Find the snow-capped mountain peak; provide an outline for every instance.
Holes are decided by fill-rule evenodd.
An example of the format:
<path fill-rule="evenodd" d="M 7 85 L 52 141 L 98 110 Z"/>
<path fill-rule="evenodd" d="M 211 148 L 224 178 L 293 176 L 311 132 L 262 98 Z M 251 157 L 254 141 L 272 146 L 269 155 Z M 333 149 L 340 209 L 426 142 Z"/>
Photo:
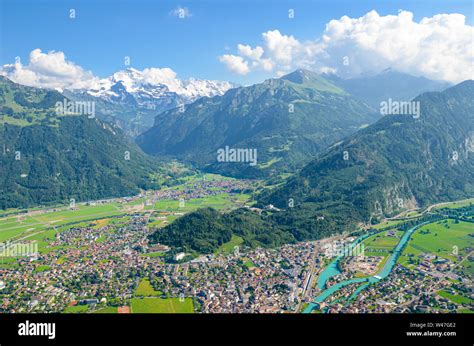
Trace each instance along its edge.
<path fill-rule="evenodd" d="M 138 134 L 152 126 L 156 115 L 162 112 L 194 101 L 201 97 L 211 97 L 224 94 L 228 90 L 238 86 L 232 83 L 224 81 L 206 80 L 191 78 L 187 80 L 178 79 L 175 72 L 168 68 L 149 68 L 142 71 L 132 68 L 128 68 L 117 72 L 106 78 L 96 80 L 93 87 L 85 89 L 64 90 L 69 98 L 76 100 L 96 100 L 99 117 L 115 123 L 134 137 Z"/>
<path fill-rule="evenodd" d="M 111 100 L 115 98 L 120 98 L 118 90 L 131 94 L 137 101 L 140 105 L 140 99 L 160 98 L 169 97 L 173 94 L 180 99 L 181 102 L 186 103 L 192 102 L 198 98 L 205 96 L 210 97 L 223 94 L 228 90 L 236 86 L 232 83 L 226 81 L 204 80 L 191 78 L 187 80 L 181 80 L 176 78 L 176 74 L 171 69 L 165 68 L 161 69 L 153 68 L 146 69 L 142 71 L 132 68 L 119 71 L 107 78 L 101 79 L 98 84 L 98 87 L 87 91 L 90 95 Z"/>

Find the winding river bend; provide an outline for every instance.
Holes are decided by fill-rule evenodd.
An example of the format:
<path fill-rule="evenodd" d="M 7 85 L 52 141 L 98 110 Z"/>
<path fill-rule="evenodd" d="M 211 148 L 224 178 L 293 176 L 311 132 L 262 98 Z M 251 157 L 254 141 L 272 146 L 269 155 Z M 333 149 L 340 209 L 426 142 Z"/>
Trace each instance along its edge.
<path fill-rule="evenodd" d="M 357 296 L 362 290 L 375 283 L 385 278 L 390 274 L 394 267 L 407 242 L 408 242 L 414 232 L 420 227 L 430 222 L 425 222 L 411 228 L 405 232 L 384 265 L 381 271 L 375 275 L 362 278 L 355 278 L 342 281 L 326 289 L 326 281 L 330 278 L 341 273 L 339 269 L 339 263 L 343 256 L 340 256 L 334 259 L 325 269 L 318 278 L 317 285 L 322 291 L 304 310 L 303 313 L 310 313 L 315 309 L 325 300 L 330 296 L 344 287 L 351 284 L 360 283 L 365 283 L 356 289 L 356 291 L 348 298 L 351 300 Z M 351 247 L 354 247 L 365 239 L 374 234 L 368 234 L 358 238 L 352 243 Z"/>

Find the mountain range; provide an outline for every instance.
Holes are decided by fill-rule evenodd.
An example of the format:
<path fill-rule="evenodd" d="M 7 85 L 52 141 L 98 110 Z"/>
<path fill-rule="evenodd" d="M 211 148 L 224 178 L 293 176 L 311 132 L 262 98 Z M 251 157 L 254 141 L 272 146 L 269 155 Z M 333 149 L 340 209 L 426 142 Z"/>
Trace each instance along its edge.
<path fill-rule="evenodd" d="M 425 206 L 434 203 L 472 197 L 474 192 L 474 102 L 474 81 L 469 80 L 441 92 L 427 92 L 412 100 L 420 105 L 420 117 L 409 114 L 389 114 L 370 126 L 333 145 L 284 184 L 274 189 L 263 192 L 259 197 L 259 206 L 271 204 L 285 210 L 274 214 L 274 221 L 295 234 L 297 239 L 313 238 L 320 235 L 354 229 L 357 224 L 363 223 L 367 224 L 376 223 L 386 216 L 391 216 L 408 209 Z"/>
<path fill-rule="evenodd" d="M 228 90 L 238 85 L 224 81 L 194 79 L 182 80 L 175 78 L 152 78 L 142 71 L 132 68 L 127 68 L 99 81 L 96 87 L 89 89 L 64 90 L 63 94 L 71 100 L 80 101 L 92 101 L 96 102 L 98 117 L 106 121 L 115 123 L 131 136 L 135 136 L 152 126 L 156 115 L 164 111 L 190 103 L 202 97 L 211 97 L 224 94 Z"/>
<path fill-rule="evenodd" d="M 351 232 L 361 226 L 378 223 L 382 218 L 396 214 L 402 211 L 435 203 L 473 197 L 474 188 L 474 81 L 469 80 L 441 92 L 427 92 L 412 100 L 419 103 L 421 115 L 403 114 L 388 114 L 378 121 L 328 148 L 299 172 L 277 187 L 269 187 L 258 196 L 256 207 L 262 208 L 260 215 L 251 210 L 242 209 L 223 215 L 213 211 L 201 210 L 189 214 L 178 223 L 172 224 L 149 236 L 153 242 L 161 242 L 179 249 L 204 253 L 213 251 L 233 234 L 243 237 L 245 245 L 272 246 L 284 243 L 322 238 L 345 231 Z M 192 225 L 206 225 L 198 234 Z M 226 233 L 218 232 L 224 227 Z"/>
<path fill-rule="evenodd" d="M 0 196 L 0 209 L 67 202 L 71 199 L 80 201 L 132 195 L 138 193 L 140 188 L 159 187 L 152 180 L 153 175 L 158 173 L 161 169 L 157 161 L 147 156 L 115 125 L 101 121 L 96 117 L 78 113 L 70 114 L 58 112 L 57 104 L 68 104 L 72 102 L 57 91 L 30 87 L 20 85 L 0 76 L 0 186 L 2 192 Z"/>
<path fill-rule="evenodd" d="M 248 230 L 246 241 L 267 244 L 276 244 L 282 241 L 310 239 L 350 229 L 361 223 L 369 224 L 404 210 L 437 202 L 472 196 L 474 189 L 473 163 L 474 137 L 473 81 L 467 81 L 441 92 L 424 92 L 412 101 L 419 106 L 419 114 L 391 114 L 384 116 L 363 101 L 353 96 L 332 79 L 304 70 L 297 70 L 291 74 L 248 87 L 238 87 L 216 96 L 199 98 L 187 106 L 166 111 L 156 116 L 155 125 L 137 138 L 137 142 L 146 152 L 163 157 L 176 158 L 191 162 L 204 169 L 239 177 L 268 177 L 287 172 L 295 174 L 287 180 L 277 180 L 279 186 L 262 191 L 256 198 L 260 207 L 271 204 L 282 210 L 268 215 L 261 221 L 240 211 L 217 221 L 232 225 L 236 235 Z M 116 123 L 82 114 L 58 114 L 55 104 L 73 101 L 57 91 L 23 86 L 0 77 L 0 185 L 2 189 L 0 208 L 20 207 L 63 202 L 73 198 L 79 201 L 134 194 L 143 188 L 159 188 L 152 176 L 163 173 L 165 164 L 145 154 L 130 140 Z M 223 147 L 256 149 L 258 160 L 256 166 L 246 162 L 217 162 L 217 151 Z M 112 104 L 114 95 L 104 87 L 102 95 L 86 92 L 92 99 Z M 279 242 L 262 230 L 268 228 L 279 234 Z M 258 236 L 251 231 L 256 224 L 261 232 Z M 244 225 L 249 219 L 254 226 L 248 228 Z"/>
<path fill-rule="evenodd" d="M 404 73 L 389 68 L 379 73 L 367 73 L 351 78 L 341 78 L 334 74 L 324 74 L 322 75 L 355 97 L 365 102 L 372 107 L 376 109 L 380 109 L 380 103 L 386 101 L 390 98 L 397 101 L 408 101 L 425 92 L 434 91 L 441 91 L 452 85 L 448 82 L 431 80 L 424 77 L 419 77 Z"/>
<path fill-rule="evenodd" d="M 278 79 L 269 79 L 262 83 L 246 87 L 233 88 L 221 96 L 200 99 L 182 109 L 175 109 L 164 112 L 157 116 L 153 127 L 138 137 L 136 141 L 146 153 L 162 156 L 175 157 L 192 163 L 205 170 L 238 177 L 266 177 L 277 172 L 286 172 L 293 171 L 326 147 L 365 126 L 376 121 L 380 116 L 377 112 L 330 81 L 315 73 L 305 70 L 299 70 Z M 257 164 L 253 165 L 248 162 L 219 162 L 217 152 L 225 148 L 255 151 L 258 157 Z"/>

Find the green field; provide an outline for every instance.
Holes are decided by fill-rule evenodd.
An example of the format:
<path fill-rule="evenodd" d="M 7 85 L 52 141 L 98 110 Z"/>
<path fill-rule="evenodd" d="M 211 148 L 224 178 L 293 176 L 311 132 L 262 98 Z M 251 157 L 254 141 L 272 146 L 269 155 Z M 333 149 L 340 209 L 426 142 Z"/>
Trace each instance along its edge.
<path fill-rule="evenodd" d="M 445 290 L 441 290 L 436 293 L 442 297 L 448 299 L 455 303 L 460 304 L 468 304 L 473 303 L 473 300 L 460 294 L 454 294 Z"/>
<path fill-rule="evenodd" d="M 452 209 L 456 208 L 460 208 L 474 204 L 474 198 L 470 198 L 472 199 L 469 199 L 458 201 L 444 203 L 434 208 L 435 209 L 448 208 Z"/>
<path fill-rule="evenodd" d="M 131 312 L 134 313 L 193 313 L 194 311 L 193 302 L 191 298 L 184 298 L 181 302 L 179 298 L 168 298 L 164 299 L 160 298 L 133 298 L 131 301 Z"/>
<path fill-rule="evenodd" d="M 118 203 L 110 203 L 108 204 L 92 206 L 80 205 L 74 210 L 65 207 L 61 210 L 44 212 L 39 214 L 30 212 L 28 214 L 24 213 L 20 215 L 11 215 L 0 219 L 0 241 L 22 238 L 29 240 L 37 240 L 37 235 L 43 235 L 46 230 L 54 234 L 58 231 L 66 229 L 85 221 L 92 221 L 112 216 L 116 216 L 125 214 Z M 72 225 L 64 226 L 71 223 Z"/>
<path fill-rule="evenodd" d="M 136 296 L 150 297 L 153 296 L 160 296 L 161 292 L 156 291 L 151 285 L 149 280 L 147 279 L 142 279 L 139 284 L 134 294 Z"/>
<path fill-rule="evenodd" d="M 243 243 L 243 239 L 241 237 L 234 235 L 232 235 L 231 240 L 228 242 L 221 245 L 215 252 L 216 254 L 220 253 L 224 254 L 228 254 L 234 252 L 235 250 L 235 246 L 239 246 Z"/>
<path fill-rule="evenodd" d="M 140 255 L 146 257 L 150 257 L 154 258 L 157 257 L 161 257 L 165 256 L 165 253 L 163 252 L 151 252 L 149 253 L 145 253 Z"/>
<path fill-rule="evenodd" d="M 390 230 L 394 234 L 389 236 L 389 231 L 384 231 L 371 236 L 364 240 L 362 244 L 364 245 L 364 255 L 369 256 L 387 256 L 399 242 L 401 237 L 403 233 L 402 231 Z"/>
<path fill-rule="evenodd" d="M 1 257 L 0 260 L 0 268 L 7 269 L 13 269 L 19 267 L 19 265 L 16 257 Z"/>
<path fill-rule="evenodd" d="M 433 253 L 441 257 L 447 258 L 454 261 L 458 257 L 453 254 L 454 249 L 457 249 L 458 254 L 462 256 L 465 252 L 465 249 L 469 247 L 474 247 L 474 238 L 469 236 L 469 234 L 474 234 L 474 223 L 460 222 L 456 225 L 453 220 L 448 220 L 447 223 L 433 223 L 423 226 L 413 234 L 403 254 L 407 254 L 411 253 L 415 255 L 423 253 Z"/>
<path fill-rule="evenodd" d="M 50 270 L 52 268 L 48 265 L 39 265 L 39 266 L 35 268 L 35 272 L 42 272 Z"/>
<path fill-rule="evenodd" d="M 180 200 L 161 200 L 155 203 L 153 207 L 154 210 L 163 211 L 175 212 L 179 212 L 186 213 L 194 211 L 200 208 L 209 207 L 219 210 L 223 210 L 231 208 L 236 204 L 240 203 L 242 204 L 250 198 L 250 196 L 243 194 L 232 196 L 226 193 L 222 193 L 220 194 L 203 198 L 197 198 L 190 200 L 186 200 L 180 205 Z"/>
<path fill-rule="evenodd" d="M 42 210 L 37 208 L 32 208 L 28 210 L 17 210 L 11 209 L 0 212 L 0 242 L 19 240 L 38 242 L 39 253 L 47 253 L 52 251 L 64 249 L 64 247 L 49 248 L 49 243 L 55 239 L 57 233 L 74 227 L 89 226 L 98 229 L 108 224 L 114 224 L 118 226 L 126 222 L 130 214 L 141 213 L 152 213 L 150 226 L 158 228 L 167 225 L 183 214 L 194 211 L 199 208 L 210 207 L 221 210 L 227 210 L 241 206 L 249 200 L 250 196 L 245 194 L 235 194 L 221 193 L 215 195 L 183 201 L 185 206 L 181 205 L 179 200 L 161 200 L 152 205 L 141 206 L 145 201 L 145 197 L 122 203 L 118 202 L 107 202 L 95 205 L 85 204 L 77 204 L 74 209 L 67 206 L 57 206 Z M 191 176 L 181 180 L 185 183 L 169 189 L 181 190 L 185 188 L 185 184 L 193 184 L 203 176 Z M 231 179 L 213 174 L 206 174 L 206 181 L 223 180 Z M 106 241 L 106 236 L 98 234 L 97 242 Z M 155 219 L 154 216 L 163 216 L 167 219 Z"/>
<path fill-rule="evenodd" d="M 389 235 L 389 231 L 384 231 L 379 233 L 378 233 L 368 238 L 363 242 L 366 247 L 377 247 L 375 248 L 384 247 L 393 248 L 400 240 L 400 238 L 403 233 L 403 231 L 393 231 L 393 236 Z"/>
<path fill-rule="evenodd" d="M 252 268 L 256 267 L 254 263 L 250 260 L 251 259 L 246 258 L 241 259 L 243 260 L 243 265 L 248 268 Z"/>
<path fill-rule="evenodd" d="M 378 229 L 383 229 L 389 227 L 393 227 L 404 222 L 403 220 L 388 220 L 390 221 L 386 221 L 373 226 L 373 228 Z"/>
<path fill-rule="evenodd" d="M 64 311 L 64 313 L 84 313 L 88 311 L 88 305 L 77 305 L 75 306 L 68 306 Z"/>
<path fill-rule="evenodd" d="M 407 265 L 409 255 L 416 257 L 423 254 L 433 254 L 439 257 L 445 258 L 455 263 L 459 263 L 459 257 L 463 258 L 467 255 L 466 252 L 467 248 L 474 248 L 474 238 L 468 234 L 474 234 L 474 223 L 462 222 L 456 223 L 450 218 L 449 220 L 440 222 L 432 223 L 423 226 L 414 233 L 399 259 L 399 263 Z M 472 265 L 466 259 L 463 263 L 467 271 L 472 275 L 473 271 Z"/>
<path fill-rule="evenodd" d="M 93 312 L 96 313 L 118 313 L 118 311 L 117 307 L 113 307 L 109 306 L 111 307 L 107 307 L 99 309 Z"/>

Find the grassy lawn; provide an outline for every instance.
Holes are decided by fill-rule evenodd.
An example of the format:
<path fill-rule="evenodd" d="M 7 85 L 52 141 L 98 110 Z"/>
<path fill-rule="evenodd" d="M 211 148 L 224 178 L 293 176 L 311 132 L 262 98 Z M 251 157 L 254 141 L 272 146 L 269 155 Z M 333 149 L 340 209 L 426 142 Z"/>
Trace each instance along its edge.
<path fill-rule="evenodd" d="M 194 311 L 193 302 L 191 298 L 184 298 L 181 302 L 179 298 L 168 298 L 164 299 L 158 298 L 133 298 L 131 301 L 131 309 L 132 313 L 193 313 Z"/>
<path fill-rule="evenodd" d="M 102 235 L 96 239 L 96 242 L 99 243 L 104 242 L 106 240 L 106 236 L 104 235 Z"/>
<path fill-rule="evenodd" d="M 402 231 L 392 231 L 394 234 L 394 236 L 390 236 L 387 230 L 383 232 L 374 235 L 369 237 L 363 241 L 364 249 L 364 254 L 367 256 L 383 256 L 385 257 L 392 252 L 393 248 L 398 244 L 403 233 Z"/>
<path fill-rule="evenodd" d="M 28 240 L 33 240 L 38 237 L 42 238 L 45 232 L 56 233 L 55 228 L 59 231 L 67 229 L 76 226 L 85 221 L 95 222 L 96 226 L 105 225 L 109 220 L 103 217 L 108 217 L 122 215 L 126 213 L 123 209 L 124 205 L 117 203 L 108 203 L 101 205 L 78 205 L 75 210 L 62 206 L 58 207 L 58 210 L 45 212 L 37 211 L 31 209 L 28 214 L 24 213 L 17 215 L 9 215 L 0 219 L 0 242 L 7 240 L 26 236 Z M 70 225 L 64 226 L 70 223 L 77 225 Z"/>
<path fill-rule="evenodd" d="M 379 256 L 383 257 L 387 255 L 388 253 L 389 252 L 373 251 L 372 251 L 365 249 L 364 254 L 366 256 Z M 374 249 L 373 247 L 372 249 Z"/>
<path fill-rule="evenodd" d="M 460 208 L 474 204 L 474 198 L 472 198 L 470 199 L 463 200 L 461 201 L 449 202 L 441 204 L 441 205 L 434 208 L 435 209 L 449 208 L 451 209 Z"/>
<path fill-rule="evenodd" d="M 91 222 L 97 219 L 103 219 L 103 216 L 114 216 L 124 214 L 124 212 L 119 208 L 117 203 L 110 203 L 105 205 L 95 206 L 81 206 L 75 210 L 67 209 L 39 214 L 34 213 L 8 216 L 0 219 L 0 242 L 23 237 L 28 240 L 39 240 L 39 248 L 44 248 L 47 243 L 40 241 L 46 238 L 52 240 L 56 233 L 79 225 L 86 220 Z M 65 225 L 71 223 L 71 225 Z"/>
<path fill-rule="evenodd" d="M 397 245 L 400 240 L 400 238 L 403 233 L 402 231 L 394 231 L 395 236 L 390 236 L 388 235 L 389 231 L 385 231 L 385 232 L 378 233 L 368 238 L 363 242 L 366 248 L 371 247 L 382 248 L 386 247 L 387 248 L 393 248 Z"/>
<path fill-rule="evenodd" d="M 469 298 L 459 294 L 454 294 L 445 290 L 441 290 L 437 292 L 440 296 L 448 299 L 455 303 L 460 304 L 467 304 L 472 303 L 472 300 Z"/>
<path fill-rule="evenodd" d="M 251 268 L 256 267 L 254 263 L 250 260 L 248 259 L 244 259 L 243 265 L 248 268 Z"/>
<path fill-rule="evenodd" d="M 109 223 L 111 219 L 110 218 L 107 218 L 103 219 L 97 220 L 93 222 L 95 226 L 94 227 L 95 229 L 100 228 L 105 226 Z"/>
<path fill-rule="evenodd" d="M 383 229 L 383 228 L 395 226 L 401 223 L 403 223 L 403 220 L 392 220 L 388 221 L 372 226 L 376 229 Z"/>
<path fill-rule="evenodd" d="M 58 264 L 62 264 L 64 263 L 66 259 L 65 256 L 62 256 L 56 260 L 57 265 Z"/>
<path fill-rule="evenodd" d="M 403 253 L 406 254 L 413 254 L 416 256 L 425 253 L 431 253 L 441 257 L 446 258 L 454 262 L 457 260 L 457 256 L 465 256 L 465 248 L 474 247 L 474 238 L 468 235 L 474 233 L 474 224 L 465 222 L 454 223 L 454 220 L 448 220 L 447 223 L 433 223 L 423 226 L 413 234 Z M 455 249 L 457 249 L 458 255 L 453 254 Z"/>
<path fill-rule="evenodd" d="M 1 257 L 0 260 L 0 268 L 9 269 L 17 268 L 19 265 L 17 261 L 19 259 L 16 257 Z"/>
<path fill-rule="evenodd" d="M 156 210 L 165 211 L 169 211 L 185 213 L 191 212 L 196 210 L 200 208 L 209 207 L 219 210 L 227 209 L 232 207 L 236 202 L 242 203 L 248 199 L 246 195 L 238 195 L 232 196 L 227 193 L 222 193 L 217 195 L 209 196 L 202 198 L 197 198 L 189 200 L 185 200 L 183 205 L 182 203 L 180 207 L 180 200 L 160 200 L 155 203 L 153 208 Z"/>
<path fill-rule="evenodd" d="M 228 254 L 234 252 L 235 245 L 236 246 L 238 246 L 242 244 L 243 243 L 243 239 L 241 237 L 234 235 L 232 235 L 231 240 L 228 242 L 221 245 L 215 252 L 217 255 L 217 253 Z"/>
<path fill-rule="evenodd" d="M 141 254 L 141 256 L 148 257 L 153 257 L 151 258 L 157 257 L 161 257 L 165 256 L 165 252 L 151 252 L 149 253 L 145 253 Z"/>
<path fill-rule="evenodd" d="M 104 307 L 106 308 L 99 309 L 93 312 L 96 313 L 117 313 L 118 311 L 117 312 L 117 307 Z"/>
<path fill-rule="evenodd" d="M 156 291 L 152 286 L 149 281 L 148 279 L 142 279 L 134 293 L 135 296 L 141 296 L 145 297 L 156 296 L 160 296 L 161 292 Z"/>
<path fill-rule="evenodd" d="M 88 305 L 77 305 L 75 306 L 68 306 L 64 311 L 64 313 L 84 313 L 88 311 Z"/>
<path fill-rule="evenodd" d="M 39 266 L 35 268 L 35 272 L 42 272 L 50 270 L 51 267 L 48 265 L 39 265 Z"/>
<path fill-rule="evenodd" d="M 432 254 L 442 258 L 448 259 L 454 263 L 459 264 L 459 258 L 466 256 L 466 248 L 474 248 L 474 238 L 468 235 L 474 233 L 474 224 L 465 222 L 456 223 L 451 219 L 446 221 L 448 223 L 440 222 L 431 223 L 423 226 L 414 233 L 397 262 L 407 267 L 412 266 L 408 263 L 410 254 L 415 261 L 421 254 Z M 466 274 L 470 275 L 474 275 L 473 263 L 465 259 L 460 264 Z M 455 253 L 457 250 L 457 256 Z"/>
<path fill-rule="evenodd" d="M 474 277 L 474 265 L 473 261 L 469 261 L 468 257 L 459 264 L 463 267 L 463 271 L 472 277 Z"/>

